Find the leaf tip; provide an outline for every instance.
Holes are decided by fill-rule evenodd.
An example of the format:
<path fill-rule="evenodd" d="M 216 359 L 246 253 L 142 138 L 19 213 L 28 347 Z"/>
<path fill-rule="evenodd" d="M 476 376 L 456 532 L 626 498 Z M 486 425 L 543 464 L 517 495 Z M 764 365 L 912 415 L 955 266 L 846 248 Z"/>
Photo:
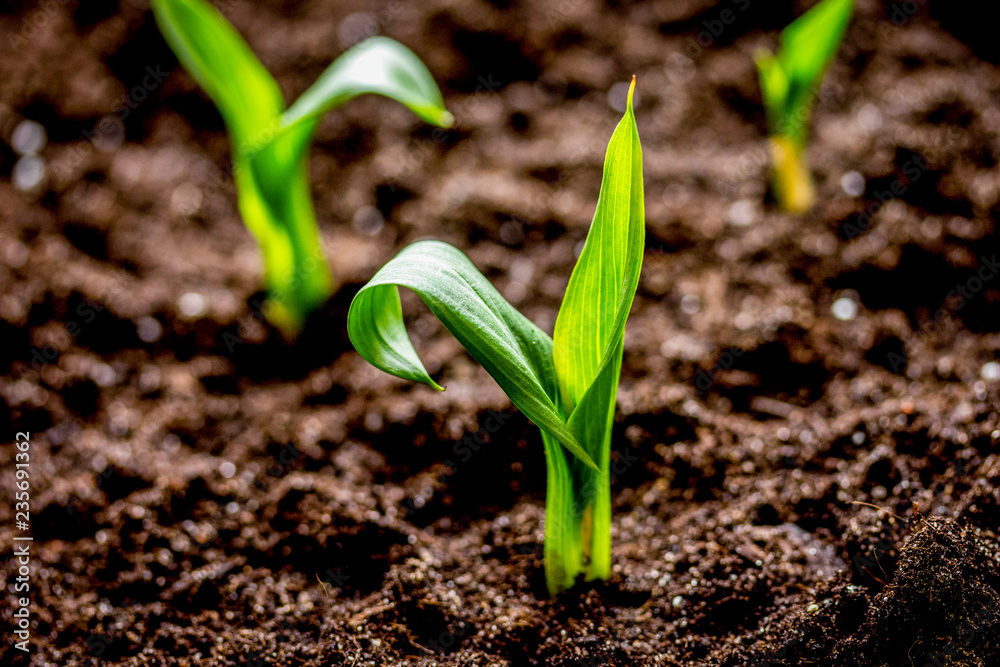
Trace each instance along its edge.
<path fill-rule="evenodd" d="M 756 49 L 753 54 L 753 58 L 758 66 L 766 65 L 768 61 L 774 58 L 774 54 L 768 49 L 762 46 Z"/>
<path fill-rule="evenodd" d="M 454 115 L 446 110 L 442 110 L 439 116 L 438 123 L 439 126 L 445 129 L 449 129 L 454 125 L 455 121 Z"/>
<path fill-rule="evenodd" d="M 633 99 L 636 82 L 636 75 L 633 75 L 629 87 L 627 99 L 627 108 L 632 111 L 633 103 Z"/>

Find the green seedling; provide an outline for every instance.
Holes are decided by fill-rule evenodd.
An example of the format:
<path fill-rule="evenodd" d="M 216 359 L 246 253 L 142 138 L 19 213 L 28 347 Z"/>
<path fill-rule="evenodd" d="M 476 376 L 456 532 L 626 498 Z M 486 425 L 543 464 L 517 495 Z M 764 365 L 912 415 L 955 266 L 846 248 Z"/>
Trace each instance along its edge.
<path fill-rule="evenodd" d="M 372 92 L 397 100 L 426 122 L 445 127 L 452 125 L 452 116 L 445 110 L 441 93 L 421 60 L 400 43 L 384 37 L 369 38 L 344 53 L 287 109 L 279 86 L 232 25 L 206 0 L 152 0 L 152 8 L 161 31 L 183 65 L 218 107 L 230 135 L 234 174 L 241 216 L 261 246 L 268 297 L 264 314 L 289 337 L 296 335 L 310 312 L 330 297 L 335 283 L 322 248 L 309 185 L 307 156 L 314 130 L 325 113 L 356 96 Z"/>
<path fill-rule="evenodd" d="M 570 278 L 551 338 L 512 307 L 458 249 L 437 240 L 412 243 L 381 269 L 355 297 L 348 312 L 348 336 L 363 358 L 386 373 L 442 389 L 428 374 L 409 340 L 403 320 L 398 286 L 413 290 L 474 358 L 491 374 L 515 405 L 541 429 L 547 467 L 547 488 L 544 555 L 547 586 L 552 595 L 573 585 L 580 574 L 589 581 L 610 576 L 610 441 L 622 358 L 625 325 L 638 283 L 644 247 L 644 214 L 641 148 L 632 107 L 633 79 L 626 111 L 610 139 L 596 211 L 583 249 Z"/>
<path fill-rule="evenodd" d="M 781 31 L 778 55 L 763 50 L 757 54 L 756 60 L 769 129 L 773 168 L 772 180 L 775 196 L 781 208 L 794 213 L 806 212 L 814 205 L 815 187 L 804 156 L 807 140 L 809 116 L 822 79 L 838 48 L 853 10 L 854 0 L 823 0 Z"/>

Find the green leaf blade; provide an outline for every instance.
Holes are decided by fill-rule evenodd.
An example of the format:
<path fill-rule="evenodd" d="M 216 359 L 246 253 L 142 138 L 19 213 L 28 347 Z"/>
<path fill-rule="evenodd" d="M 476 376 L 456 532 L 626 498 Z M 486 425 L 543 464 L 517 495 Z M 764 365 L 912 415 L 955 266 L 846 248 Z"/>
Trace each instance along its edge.
<path fill-rule="evenodd" d="M 771 133 L 786 136 L 799 146 L 804 146 L 810 108 L 822 78 L 836 54 L 853 12 L 854 0 L 822 0 L 781 31 L 780 48 L 776 56 L 762 55 L 757 57 L 757 66 Z"/>
<path fill-rule="evenodd" d="M 552 340 L 513 308 L 459 250 L 445 243 L 434 241 L 422 241 L 410 245 L 381 269 L 355 297 L 348 314 L 348 334 L 355 348 L 367 362 L 388 373 L 441 389 L 430 377 L 409 341 L 402 318 L 397 288 L 401 286 L 413 290 L 477 361 L 491 374 L 515 405 L 538 426 L 549 433 L 589 467 L 597 467 L 590 455 L 582 448 L 559 413 L 555 401 L 557 387 L 551 358 Z"/>
<path fill-rule="evenodd" d="M 581 573 L 589 580 L 607 578 L 610 574 L 611 537 L 610 470 L 611 437 L 624 347 L 625 325 L 638 284 L 644 248 L 644 218 L 642 153 L 632 105 L 634 78 L 629 92 L 626 112 L 609 141 L 597 209 L 583 249 L 572 274 L 555 326 L 553 358 L 562 398 L 562 409 L 572 434 L 599 466 L 596 472 L 559 452 L 546 451 L 551 481 L 555 483 L 546 508 L 546 574 L 550 593 L 569 587 Z"/>
<path fill-rule="evenodd" d="M 264 128 L 274 124 L 284 109 L 284 99 L 276 82 L 232 25 L 213 7 L 203 0 L 152 0 L 151 5 L 157 22 L 165 38 L 184 67 L 206 92 L 218 108 L 234 137 L 234 148 L 249 140 Z"/>
<path fill-rule="evenodd" d="M 426 122 L 443 127 L 450 127 L 454 119 L 445 108 L 442 95 L 426 66 L 412 51 L 396 41 L 385 37 L 371 37 L 356 45 L 336 59 L 323 73 L 312 86 L 299 97 L 282 117 L 282 125 L 287 127 L 317 119 L 329 110 L 356 96 L 370 93 L 379 94 L 397 101 L 410 109 L 413 113 Z"/>
<path fill-rule="evenodd" d="M 601 189 L 596 211 L 585 245 L 572 274 L 555 324 L 553 357 L 566 414 L 571 414 L 605 368 L 621 355 L 620 348 L 626 321 L 638 284 L 644 248 L 644 215 L 641 148 L 632 107 L 633 80 L 629 93 L 627 110 L 612 136 L 607 152 Z"/>
<path fill-rule="evenodd" d="M 781 48 L 779 56 L 790 80 L 800 85 L 805 82 L 807 88 L 828 68 L 839 46 L 853 11 L 854 0 L 822 0 L 787 27 L 781 34 Z"/>

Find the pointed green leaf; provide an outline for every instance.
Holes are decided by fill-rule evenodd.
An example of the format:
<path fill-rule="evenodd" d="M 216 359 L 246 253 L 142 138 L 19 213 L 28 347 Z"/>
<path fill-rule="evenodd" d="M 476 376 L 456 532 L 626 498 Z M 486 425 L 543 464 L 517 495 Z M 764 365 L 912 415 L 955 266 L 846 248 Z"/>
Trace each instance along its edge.
<path fill-rule="evenodd" d="M 440 389 L 427 373 L 408 338 L 402 316 L 398 292 L 399 285 L 413 290 L 474 358 L 491 374 L 515 405 L 538 426 L 548 432 L 573 454 L 589 466 L 596 468 L 594 461 L 581 447 L 560 415 L 556 405 L 556 383 L 552 360 L 552 340 L 513 308 L 459 250 L 440 241 L 420 241 L 409 246 L 382 268 L 354 298 L 348 314 L 348 331 L 351 342 L 364 359 L 385 372 Z"/>
<path fill-rule="evenodd" d="M 443 98 L 427 67 L 412 51 L 396 41 L 385 37 L 371 37 L 358 44 L 337 58 L 324 72 L 311 87 L 304 92 L 282 117 L 282 126 L 289 126 L 316 117 L 358 95 L 369 93 L 379 94 L 395 100 L 406 106 L 421 119 L 431 124 L 447 127 L 453 123 L 453 117 L 444 107 Z"/>
<path fill-rule="evenodd" d="M 833 60 L 853 11 L 854 0 L 822 0 L 781 32 L 779 52 L 773 57 L 765 56 L 757 58 L 760 79 L 772 134 L 783 134 L 799 145 L 804 145 L 809 109 L 823 75 Z"/>
<path fill-rule="evenodd" d="M 788 98 L 789 84 L 787 77 L 780 63 L 776 57 L 765 49 L 756 54 L 755 59 L 758 70 L 761 91 L 767 119 L 768 126 L 772 134 L 776 134 L 776 129 L 781 127 L 785 113 L 785 104 Z"/>
<path fill-rule="evenodd" d="M 854 0 L 822 0 L 784 30 L 781 35 L 781 48 L 778 56 L 788 81 L 785 123 L 792 125 L 789 134 L 803 144 L 808 113 L 822 78 L 832 61 L 839 46 L 853 10 Z"/>
<path fill-rule="evenodd" d="M 206 92 L 219 109 L 229 129 L 234 135 L 234 146 L 238 146 L 275 121 L 284 109 L 284 100 L 277 84 L 232 25 L 213 7 L 203 0 L 153 0 L 151 4 L 157 22 L 165 38 L 185 68 Z"/>
<path fill-rule="evenodd" d="M 278 125 L 266 133 L 267 140 L 248 147 L 254 167 L 265 190 L 281 189 L 289 167 L 302 160 L 316 126 L 325 113 L 362 94 L 379 94 L 402 103 L 422 120 L 443 127 L 449 127 L 454 119 L 445 108 L 441 93 L 427 68 L 413 52 L 395 40 L 380 36 L 366 39 L 338 57 L 281 117 Z"/>
<path fill-rule="evenodd" d="M 625 324 L 638 284 L 644 246 L 644 215 L 641 148 L 632 107 L 633 80 L 629 93 L 627 111 L 614 132 L 607 150 L 601 189 L 594 218 L 583 249 L 572 274 L 557 318 L 554 335 L 554 362 L 566 413 L 570 415 L 608 366 L 620 361 Z M 598 410 L 603 416 L 607 408 Z M 617 374 L 613 380 L 617 388 Z"/>
<path fill-rule="evenodd" d="M 799 95 L 810 88 L 828 68 L 839 46 L 853 10 L 854 0 L 822 0 L 787 27 L 780 35 L 781 46 L 779 57 L 793 89 L 792 96 Z"/>
<path fill-rule="evenodd" d="M 612 428 L 623 353 L 625 324 L 637 289 L 644 249 L 644 217 L 642 155 L 632 104 L 634 78 L 628 96 L 626 112 L 613 134 L 606 154 L 603 178 L 595 216 L 582 251 L 570 279 L 555 327 L 553 358 L 568 425 L 576 439 L 600 467 L 597 473 L 556 451 L 545 451 L 552 491 L 547 491 L 546 533 L 546 575 L 550 593 L 570 586 L 581 572 L 588 579 L 604 579 L 610 575 L 610 453 Z"/>

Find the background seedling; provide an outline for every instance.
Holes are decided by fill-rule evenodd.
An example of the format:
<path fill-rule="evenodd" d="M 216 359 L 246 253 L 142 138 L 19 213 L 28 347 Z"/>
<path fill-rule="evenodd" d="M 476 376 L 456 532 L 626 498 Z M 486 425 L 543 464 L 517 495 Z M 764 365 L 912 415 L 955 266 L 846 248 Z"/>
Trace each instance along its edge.
<path fill-rule="evenodd" d="M 625 324 L 638 283 L 644 245 L 644 216 L 641 149 L 632 106 L 633 78 L 625 114 L 613 134 L 608 147 L 597 208 L 585 245 L 572 273 L 558 316 L 553 339 L 517 312 L 457 248 L 438 241 L 415 242 L 386 264 L 354 298 L 348 316 L 348 332 L 353 345 L 366 360 L 387 373 L 442 389 L 426 372 L 408 337 L 402 317 L 398 285 L 412 289 L 480 364 L 492 375 L 514 404 L 541 429 L 547 465 L 545 572 L 550 593 L 571 587 L 580 573 L 587 579 L 606 579 L 610 572 L 610 441 L 622 356 Z"/>
<path fill-rule="evenodd" d="M 316 126 L 325 113 L 358 95 L 374 92 L 399 101 L 425 121 L 447 128 L 453 119 L 444 108 L 441 94 L 424 64 L 406 47 L 388 38 L 373 36 L 338 57 L 287 110 L 279 86 L 230 23 L 205 0 L 152 0 L 153 10 L 162 32 L 183 65 L 219 108 L 230 135 L 239 208 L 244 221 L 261 246 L 265 268 L 265 283 L 270 296 L 264 314 L 288 336 L 297 333 L 309 312 L 325 301 L 333 291 L 334 282 L 321 245 L 308 180 L 307 151 Z"/>
<path fill-rule="evenodd" d="M 781 207 L 791 212 L 801 213 L 811 209 L 815 199 L 815 189 L 804 155 L 811 109 L 822 79 L 838 48 L 853 10 L 854 0 L 822 0 L 782 31 L 777 56 L 763 50 L 756 57 L 763 99 L 766 109 L 773 163 L 772 183 L 776 199 Z"/>

